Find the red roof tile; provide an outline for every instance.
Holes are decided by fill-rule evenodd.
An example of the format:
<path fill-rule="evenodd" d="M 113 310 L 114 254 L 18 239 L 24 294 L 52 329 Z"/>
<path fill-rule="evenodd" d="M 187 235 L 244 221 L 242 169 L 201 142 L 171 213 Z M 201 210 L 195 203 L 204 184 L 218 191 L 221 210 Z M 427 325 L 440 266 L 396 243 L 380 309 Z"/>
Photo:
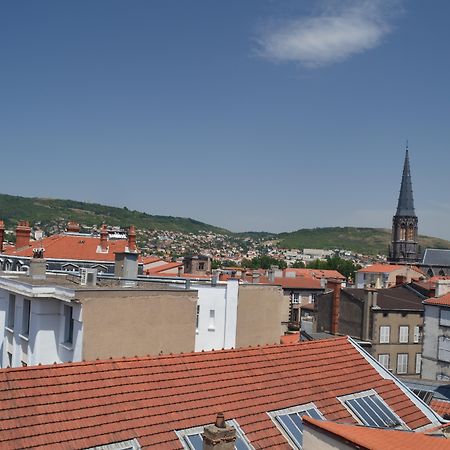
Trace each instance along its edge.
<path fill-rule="evenodd" d="M 443 416 L 446 414 L 450 415 L 450 401 L 441 400 L 437 399 L 433 399 L 431 402 L 431 408 L 440 415 Z"/>
<path fill-rule="evenodd" d="M 306 428 L 310 427 L 318 429 L 332 435 L 342 441 L 353 444 L 359 449 L 382 450 L 390 449 L 401 450 L 442 450 L 450 448 L 450 441 L 444 437 L 430 436 L 423 433 L 407 431 L 386 429 L 382 429 L 323 421 L 304 416 L 303 419 Z"/>
<path fill-rule="evenodd" d="M 282 335 L 280 338 L 280 343 L 283 344 L 292 344 L 297 343 L 301 340 L 300 339 L 298 331 L 297 333 L 293 333 L 285 335 Z"/>
<path fill-rule="evenodd" d="M 423 304 L 427 305 L 446 306 L 450 306 L 450 293 L 447 293 L 447 294 L 437 297 L 430 298 L 424 301 Z"/>
<path fill-rule="evenodd" d="M 115 253 L 120 252 L 124 252 L 129 243 L 126 239 L 108 240 L 108 252 L 99 252 L 100 238 L 95 236 L 83 235 L 57 234 L 38 241 L 30 241 L 30 246 L 18 250 L 14 247 L 7 247 L 3 252 L 3 254 L 26 257 L 33 257 L 33 248 L 45 248 L 45 258 L 85 261 L 115 261 Z"/>
<path fill-rule="evenodd" d="M 386 264 L 375 264 L 368 266 L 359 270 L 358 271 L 358 272 L 367 273 L 389 273 L 398 270 L 404 269 L 406 266 L 402 265 Z M 419 268 L 413 266 L 413 267 L 408 266 L 408 268 L 420 274 L 424 274 L 423 273 Z"/>
<path fill-rule="evenodd" d="M 374 389 L 408 425 L 414 428 L 431 425 L 431 421 L 420 410 L 391 379 L 385 379 L 346 337 L 321 341 L 180 355 L 124 359 L 0 370 L 0 448 L 84 448 L 137 438 L 142 448 L 182 448 L 174 431 L 212 423 L 218 411 L 223 411 L 226 418 L 235 418 L 255 448 L 289 449 L 289 445 L 266 412 L 314 402 L 328 420 L 355 421 L 336 397 L 370 389 Z"/>
<path fill-rule="evenodd" d="M 148 274 L 160 274 L 169 270 L 183 266 L 183 263 L 179 262 L 167 262 L 156 267 L 152 267 L 146 270 L 147 275 Z"/>
<path fill-rule="evenodd" d="M 318 279 L 325 278 L 338 279 L 345 280 L 345 276 L 336 270 L 319 269 L 299 268 L 289 268 L 285 269 L 285 273 L 294 273 L 298 276 L 308 276 L 313 277 Z"/>

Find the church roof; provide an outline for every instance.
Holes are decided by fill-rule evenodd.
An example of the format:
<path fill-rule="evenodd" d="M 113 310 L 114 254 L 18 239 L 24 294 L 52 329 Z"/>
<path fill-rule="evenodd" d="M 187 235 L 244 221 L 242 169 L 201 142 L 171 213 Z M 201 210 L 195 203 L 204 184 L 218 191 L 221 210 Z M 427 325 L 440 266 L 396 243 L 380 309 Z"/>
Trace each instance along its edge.
<path fill-rule="evenodd" d="M 410 169 L 408 147 L 406 150 L 402 179 L 396 215 L 399 216 L 415 216 L 414 204 L 411 178 Z"/>
<path fill-rule="evenodd" d="M 424 254 L 422 263 L 423 265 L 438 266 L 450 266 L 450 250 L 446 249 L 437 249 L 427 248 Z"/>

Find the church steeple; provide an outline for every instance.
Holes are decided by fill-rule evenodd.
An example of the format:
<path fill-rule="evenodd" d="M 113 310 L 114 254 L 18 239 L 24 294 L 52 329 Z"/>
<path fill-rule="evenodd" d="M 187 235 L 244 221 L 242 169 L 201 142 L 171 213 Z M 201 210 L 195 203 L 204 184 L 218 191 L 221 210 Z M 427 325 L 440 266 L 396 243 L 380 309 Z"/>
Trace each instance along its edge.
<path fill-rule="evenodd" d="M 402 179 L 396 215 L 399 216 L 407 216 L 414 217 L 415 215 L 413 195 L 411 178 L 409 158 L 408 144 L 407 143 L 404 163 Z"/>
<path fill-rule="evenodd" d="M 408 145 L 407 143 L 401 184 L 396 213 L 393 218 L 392 233 L 392 239 L 389 251 L 389 261 L 397 263 L 413 263 L 418 262 L 419 258 L 418 231 L 418 219 L 415 213 L 410 168 Z"/>

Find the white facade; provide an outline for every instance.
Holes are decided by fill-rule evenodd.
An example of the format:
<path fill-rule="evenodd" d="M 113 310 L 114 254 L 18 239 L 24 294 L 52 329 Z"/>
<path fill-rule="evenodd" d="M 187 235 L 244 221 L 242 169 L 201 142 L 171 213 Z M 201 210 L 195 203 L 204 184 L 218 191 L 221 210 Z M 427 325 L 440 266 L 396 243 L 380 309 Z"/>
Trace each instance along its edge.
<path fill-rule="evenodd" d="M 424 333 L 422 357 L 422 378 L 426 379 L 435 380 L 450 381 L 450 306 L 424 305 Z"/>
<path fill-rule="evenodd" d="M 208 285 L 203 285 L 191 286 L 198 291 L 197 318 L 197 325 L 195 341 L 195 351 L 229 348 L 235 347 L 236 339 L 237 314 L 238 300 L 239 284 L 238 280 L 229 280 L 226 285 L 222 284 L 214 286 Z"/>
<path fill-rule="evenodd" d="M 73 361 L 81 361 L 82 353 L 82 325 L 81 304 L 71 302 L 71 290 L 47 286 L 33 286 L 16 282 L 0 280 L 0 331 L 1 347 L 0 364 L 2 368 L 29 365 L 59 363 Z"/>

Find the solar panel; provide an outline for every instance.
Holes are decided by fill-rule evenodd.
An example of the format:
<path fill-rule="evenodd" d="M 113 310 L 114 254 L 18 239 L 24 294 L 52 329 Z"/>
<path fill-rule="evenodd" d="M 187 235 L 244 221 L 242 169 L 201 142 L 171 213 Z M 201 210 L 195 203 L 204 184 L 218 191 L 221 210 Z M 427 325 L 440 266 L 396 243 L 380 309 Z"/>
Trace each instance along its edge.
<path fill-rule="evenodd" d="M 395 414 L 383 401 L 382 399 L 375 394 L 366 396 L 345 400 L 345 404 L 351 409 L 364 424 L 371 427 L 384 428 L 393 428 L 402 424 L 399 419 Z"/>
<path fill-rule="evenodd" d="M 286 432 L 292 440 L 295 445 L 298 449 L 302 449 L 303 439 L 303 423 L 301 419 L 304 415 L 311 417 L 316 419 L 323 420 L 323 417 L 318 410 L 314 406 L 309 408 L 303 409 L 286 413 L 282 413 L 272 412 L 275 418 Z"/>

